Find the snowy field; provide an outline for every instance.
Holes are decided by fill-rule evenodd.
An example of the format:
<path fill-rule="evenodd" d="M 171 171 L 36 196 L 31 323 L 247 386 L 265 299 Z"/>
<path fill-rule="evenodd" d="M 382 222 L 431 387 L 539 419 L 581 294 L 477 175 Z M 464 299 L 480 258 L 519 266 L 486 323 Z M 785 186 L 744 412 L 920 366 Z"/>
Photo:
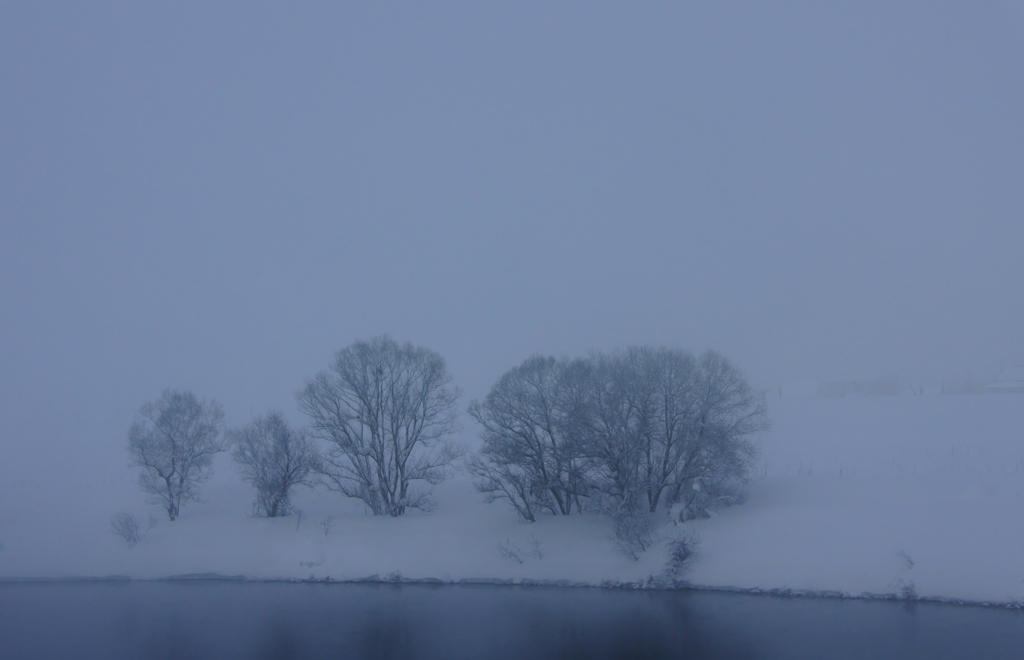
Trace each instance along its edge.
<path fill-rule="evenodd" d="M 762 455 L 745 504 L 724 509 L 684 530 L 667 523 L 660 534 L 664 540 L 685 531 L 700 536 L 699 551 L 684 578 L 699 586 L 912 595 L 977 601 L 1024 602 L 1024 395 L 1003 394 L 823 399 L 769 399 L 773 429 L 760 437 Z M 218 456 L 213 479 L 204 486 L 204 503 L 189 503 L 178 522 L 160 520 L 161 510 L 145 504 L 121 442 L 110 441 L 105 455 L 70 454 L 50 457 L 43 445 L 23 466 L 6 465 L 0 488 L 0 578 L 46 578 L 120 576 L 147 578 L 203 573 L 264 578 L 348 580 L 361 578 L 557 580 L 594 584 L 643 581 L 664 571 L 667 550 L 663 541 L 634 562 L 615 551 L 607 521 L 594 516 L 544 517 L 534 524 L 519 523 L 513 512 L 500 503 L 485 505 L 464 474 L 435 488 L 436 510 L 395 519 L 366 516 L 361 505 L 328 491 L 298 491 L 295 502 L 302 514 L 274 520 L 250 517 L 251 491 L 237 476 L 229 456 Z M 157 518 L 157 524 L 134 549 L 110 532 L 110 517 L 120 509 Z"/>

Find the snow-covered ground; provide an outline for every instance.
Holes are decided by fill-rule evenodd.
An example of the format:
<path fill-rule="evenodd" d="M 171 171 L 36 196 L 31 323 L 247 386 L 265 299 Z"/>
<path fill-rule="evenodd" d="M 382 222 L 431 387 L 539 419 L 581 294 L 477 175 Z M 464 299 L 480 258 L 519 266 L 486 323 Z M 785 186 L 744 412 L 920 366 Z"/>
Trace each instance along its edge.
<path fill-rule="evenodd" d="M 683 530 L 666 524 L 662 537 L 694 531 L 702 543 L 685 579 L 699 586 L 899 594 L 982 601 L 1024 601 L 1024 394 L 769 400 L 773 429 L 761 437 L 762 458 L 744 505 L 728 508 Z M 365 515 L 361 505 L 331 492 L 298 492 L 295 502 L 303 514 L 278 520 L 249 517 L 251 492 L 237 477 L 228 455 L 219 457 L 202 503 L 190 503 L 177 522 L 160 521 L 134 549 L 109 531 L 111 514 L 122 509 L 159 518 L 160 510 L 146 505 L 123 451 L 94 457 L 88 469 L 77 469 L 75 456 L 33 460 L 0 482 L 0 578 L 126 575 L 142 579 L 205 572 L 261 578 L 360 579 L 368 576 L 441 579 L 563 580 L 587 583 L 641 581 L 664 570 L 667 549 L 662 542 L 634 562 L 615 551 L 608 522 L 594 516 L 547 518 L 524 525 L 502 504 L 485 505 L 467 477 L 460 476 L 435 488 L 437 510 L 393 519 Z M 52 470 L 30 469 L 50 463 Z"/>

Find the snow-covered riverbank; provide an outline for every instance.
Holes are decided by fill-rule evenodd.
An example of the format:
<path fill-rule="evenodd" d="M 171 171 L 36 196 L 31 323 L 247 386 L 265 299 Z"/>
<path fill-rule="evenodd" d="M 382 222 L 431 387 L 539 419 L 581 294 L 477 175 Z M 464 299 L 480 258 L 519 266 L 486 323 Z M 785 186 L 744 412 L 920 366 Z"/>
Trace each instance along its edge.
<path fill-rule="evenodd" d="M 661 535 L 666 540 L 679 533 L 696 533 L 702 542 L 685 578 L 694 585 L 726 588 L 910 595 L 989 602 L 1024 601 L 1024 423 L 1024 396 L 1001 395 L 769 400 L 774 429 L 761 437 L 762 461 L 749 485 L 747 502 L 680 529 L 667 524 Z M 219 457 L 214 478 L 204 487 L 205 502 L 191 504 L 174 524 L 162 519 L 134 549 L 108 531 L 112 513 L 127 509 L 145 519 L 150 512 L 122 453 L 95 457 L 89 469 L 77 469 L 70 458 L 54 457 L 51 474 L 17 473 L 0 483 L 0 578 L 124 575 L 138 579 L 209 573 L 264 579 L 399 579 L 554 581 L 589 584 L 643 582 L 664 571 L 667 547 L 661 542 L 634 562 L 615 551 L 608 522 L 598 517 L 545 518 L 526 525 L 500 504 L 485 505 L 464 474 L 436 488 L 437 509 L 396 519 L 365 516 L 361 506 L 331 492 L 301 492 L 295 500 L 303 514 L 279 519 L 250 518 L 251 491 L 237 477 L 228 456 Z"/>

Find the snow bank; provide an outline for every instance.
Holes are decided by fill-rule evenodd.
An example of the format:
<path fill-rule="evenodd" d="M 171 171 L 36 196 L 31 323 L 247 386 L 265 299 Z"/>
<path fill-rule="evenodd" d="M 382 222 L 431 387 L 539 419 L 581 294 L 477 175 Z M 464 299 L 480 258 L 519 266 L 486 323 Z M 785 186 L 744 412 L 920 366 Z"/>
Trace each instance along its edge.
<path fill-rule="evenodd" d="M 662 536 L 695 531 L 702 543 L 685 579 L 694 585 L 719 588 L 829 592 L 848 595 L 886 594 L 980 601 L 1021 602 L 1024 595 L 1024 395 L 999 395 L 769 400 L 774 429 L 761 438 L 762 458 L 746 503 L 680 529 L 666 524 Z M 601 585 L 644 582 L 663 572 L 667 554 L 663 542 L 634 562 L 615 551 L 608 522 L 597 517 L 544 518 L 526 525 L 500 504 L 485 505 L 465 475 L 436 487 L 437 510 L 393 519 L 366 515 L 361 505 L 330 492 L 301 491 L 295 499 L 302 516 L 263 520 L 249 516 L 252 493 L 236 476 L 228 456 L 219 457 L 203 503 L 191 503 L 175 523 L 159 520 L 160 511 L 146 506 L 123 453 L 95 457 L 86 467 L 79 458 L 53 456 L 48 473 L 17 473 L 0 484 L 0 578 L 126 577 L 143 578 L 213 574 L 269 579 L 500 581 Z M 110 517 L 120 509 L 157 517 L 158 523 L 134 549 L 109 531 Z"/>
<path fill-rule="evenodd" d="M 750 486 L 748 503 L 696 525 L 703 540 L 702 555 L 689 576 L 699 584 L 803 590 L 832 590 L 850 594 L 889 593 L 983 601 L 1019 601 L 1024 599 L 1024 413 L 1024 397 L 1013 395 L 979 395 L 854 399 L 814 399 L 773 401 L 774 430 L 763 438 L 762 465 Z"/>

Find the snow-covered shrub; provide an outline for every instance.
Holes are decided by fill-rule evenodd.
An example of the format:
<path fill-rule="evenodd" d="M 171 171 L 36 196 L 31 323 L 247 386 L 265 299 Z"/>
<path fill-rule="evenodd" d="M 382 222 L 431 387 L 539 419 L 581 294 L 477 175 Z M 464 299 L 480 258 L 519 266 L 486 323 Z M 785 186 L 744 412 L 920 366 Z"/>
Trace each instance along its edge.
<path fill-rule="evenodd" d="M 528 556 L 540 560 L 544 559 L 544 554 L 539 541 L 535 535 L 531 534 L 528 544 L 528 548 L 526 549 L 508 539 L 498 544 L 499 554 L 503 557 L 515 561 L 519 564 L 523 564 L 525 560 Z"/>
<path fill-rule="evenodd" d="M 614 535 L 613 540 L 616 548 L 624 555 L 634 560 L 638 560 L 640 555 L 654 544 L 654 535 L 657 526 L 654 514 L 642 509 L 631 511 L 624 508 L 612 515 L 614 526 Z"/>
<path fill-rule="evenodd" d="M 668 541 L 668 559 L 666 567 L 666 575 L 670 578 L 676 580 L 682 577 L 696 553 L 696 549 L 699 544 L 699 537 L 694 533 L 680 533 Z"/>
<path fill-rule="evenodd" d="M 918 597 L 915 582 L 910 578 L 910 574 L 916 563 L 904 549 L 897 552 L 897 556 L 902 566 L 901 571 L 902 575 L 896 579 L 892 585 L 898 598 L 902 600 L 916 600 Z"/>
<path fill-rule="evenodd" d="M 542 549 L 539 541 L 535 535 L 531 534 L 529 542 L 530 548 L 530 552 L 536 559 L 541 560 L 544 558 L 544 553 Z"/>
<path fill-rule="evenodd" d="M 125 511 L 121 511 L 114 514 L 111 521 L 111 532 L 124 539 L 130 549 L 138 544 L 156 524 L 156 520 L 151 515 L 145 528 L 141 524 L 134 514 Z"/>
<path fill-rule="evenodd" d="M 519 546 L 511 542 L 509 538 L 498 544 L 499 554 L 503 557 L 514 561 L 519 564 L 525 563 L 523 557 L 525 553 Z"/>
<path fill-rule="evenodd" d="M 897 598 L 901 600 L 918 600 L 918 595 L 916 591 L 916 586 L 913 580 L 902 578 L 898 578 L 894 584 Z"/>

